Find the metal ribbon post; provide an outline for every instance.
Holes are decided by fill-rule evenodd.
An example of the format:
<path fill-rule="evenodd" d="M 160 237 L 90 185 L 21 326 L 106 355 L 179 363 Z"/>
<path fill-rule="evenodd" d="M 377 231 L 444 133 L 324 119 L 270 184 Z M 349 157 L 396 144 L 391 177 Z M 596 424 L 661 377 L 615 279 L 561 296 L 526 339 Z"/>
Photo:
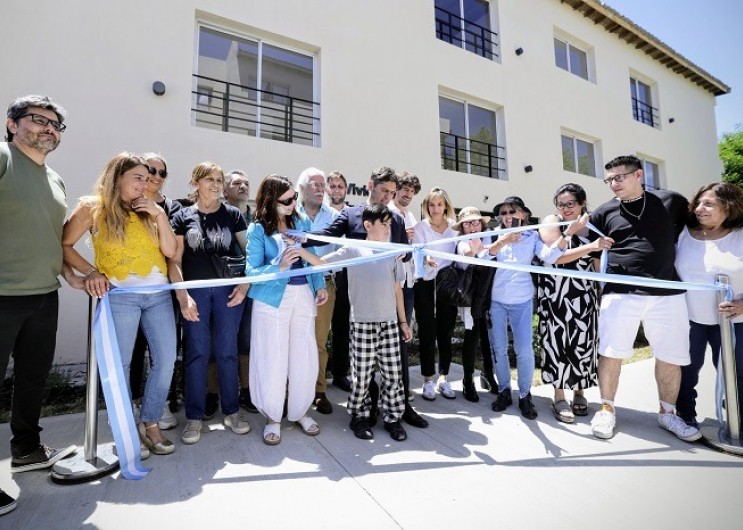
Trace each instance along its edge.
<path fill-rule="evenodd" d="M 98 367 L 94 349 L 93 330 L 92 322 L 93 316 L 93 298 L 89 298 L 87 357 L 86 412 L 85 417 L 84 448 L 83 454 L 78 453 L 69 458 L 61 460 L 53 466 L 50 475 L 53 482 L 60 484 L 77 484 L 92 481 L 114 472 L 119 469 L 118 458 L 113 454 L 113 443 L 97 446 L 98 408 L 98 388 L 99 384 Z"/>
<path fill-rule="evenodd" d="M 719 321 L 721 340 L 720 363 L 718 368 L 722 373 L 722 378 L 724 389 L 726 417 L 727 421 L 716 428 L 707 428 L 703 429 L 706 443 L 713 448 L 743 457 L 743 447 L 740 434 L 741 421 L 738 397 L 740 389 L 737 388 L 737 371 L 733 341 L 732 326 L 728 318 L 720 313 Z M 720 273 L 716 278 L 716 284 L 726 289 L 718 291 L 718 304 L 725 301 L 730 292 L 729 277 Z"/>

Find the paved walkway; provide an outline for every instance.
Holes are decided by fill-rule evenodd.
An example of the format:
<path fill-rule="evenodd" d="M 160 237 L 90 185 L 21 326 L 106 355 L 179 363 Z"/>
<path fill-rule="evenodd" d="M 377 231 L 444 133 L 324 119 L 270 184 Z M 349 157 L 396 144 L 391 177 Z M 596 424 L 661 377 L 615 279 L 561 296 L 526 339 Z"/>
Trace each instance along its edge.
<path fill-rule="evenodd" d="M 52 483 L 45 471 L 9 475 L 8 424 L 0 425 L 0 487 L 20 498 L 17 510 L 0 518 L 0 529 L 143 528 L 362 529 L 517 528 L 740 528 L 743 512 L 739 491 L 743 480 L 743 460 L 678 440 L 657 426 L 652 360 L 624 366 L 618 399 L 618 434 L 610 441 L 599 441 L 590 434 L 590 416 L 568 426 L 557 422 L 550 413 L 550 386 L 534 388 L 538 421 L 524 421 L 515 406 L 498 416 L 489 409 L 493 396 L 481 392 L 481 402 L 472 405 L 459 394 L 455 400 L 422 401 L 419 392 L 413 405 L 432 422 L 427 430 L 408 428 L 409 439 L 402 443 L 393 442 L 381 427 L 375 428 L 375 441 L 359 441 L 349 431 L 343 393 L 334 389 L 328 393 L 336 408 L 331 416 L 319 417 L 323 433 L 312 439 L 285 422 L 280 446 L 268 448 L 261 440 L 262 421 L 257 414 L 248 415 L 254 430 L 243 437 L 225 431 L 216 417 L 198 445 L 182 446 L 178 429 L 171 432 L 178 449 L 171 457 L 152 457 L 144 463 L 154 469 L 143 481 L 125 481 L 118 473 L 89 484 L 61 486 Z M 43 441 L 54 446 L 82 444 L 83 414 L 43 419 Z M 712 396 L 711 370 L 705 371 L 700 394 Z M 101 413 L 100 443 L 111 441 L 105 413 Z M 598 400 L 597 389 L 587 393 L 593 411 Z M 702 406 L 700 419 L 713 416 L 712 406 Z M 453 366 L 453 381 L 461 381 L 461 367 Z M 413 383 L 420 388 L 418 367 L 412 369 Z"/>

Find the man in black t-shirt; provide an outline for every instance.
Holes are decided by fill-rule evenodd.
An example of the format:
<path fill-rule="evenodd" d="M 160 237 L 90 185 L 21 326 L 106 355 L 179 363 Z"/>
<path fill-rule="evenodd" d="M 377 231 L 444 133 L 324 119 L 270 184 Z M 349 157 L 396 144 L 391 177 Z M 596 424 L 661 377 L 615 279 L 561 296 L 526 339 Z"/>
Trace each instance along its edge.
<path fill-rule="evenodd" d="M 616 421 L 614 403 L 623 359 L 632 357 L 634 340 L 641 322 L 656 361 L 655 373 L 660 401 L 659 425 L 683 440 L 691 442 L 702 437 L 698 429 L 689 426 L 675 414 L 675 406 L 681 379 L 681 366 L 689 363 L 688 314 L 683 290 L 638 286 L 607 282 L 603 290 L 599 318 L 599 358 L 598 371 L 602 409 L 596 413 L 591 423 L 594 436 L 605 439 L 613 437 Z M 617 157 L 605 165 L 607 172 L 605 180 L 616 197 L 598 207 L 591 215 L 591 223 L 606 236 L 611 237 L 615 242 L 608 254 L 607 273 L 665 280 L 678 280 L 674 265 L 676 240 L 682 228 L 689 205 L 684 197 L 672 191 L 644 191 L 642 165 L 638 158 L 630 155 Z"/>

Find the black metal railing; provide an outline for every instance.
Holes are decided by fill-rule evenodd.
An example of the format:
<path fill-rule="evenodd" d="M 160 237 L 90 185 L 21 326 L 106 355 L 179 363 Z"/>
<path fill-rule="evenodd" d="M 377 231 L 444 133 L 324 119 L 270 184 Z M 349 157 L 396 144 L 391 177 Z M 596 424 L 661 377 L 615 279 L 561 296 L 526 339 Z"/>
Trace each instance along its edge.
<path fill-rule="evenodd" d="M 196 88 L 192 91 L 193 97 L 191 110 L 197 125 L 229 132 L 234 132 L 267 138 L 288 142 L 315 146 L 319 137 L 319 103 L 278 93 L 237 84 L 205 76 L 194 74 Z"/>
<path fill-rule="evenodd" d="M 450 133 L 440 132 L 441 164 L 443 169 L 468 173 L 496 179 L 504 179 L 506 170 L 505 148 L 494 144 L 470 139 Z"/>
<path fill-rule="evenodd" d="M 466 20 L 440 7 L 435 7 L 435 20 L 436 38 L 441 40 L 466 49 L 488 59 L 493 60 L 498 57 L 497 49 L 498 43 L 498 35 L 487 28 Z"/>
<path fill-rule="evenodd" d="M 636 98 L 632 97 L 632 103 L 633 117 L 635 120 L 655 128 L 660 128 L 660 118 L 658 109 Z"/>

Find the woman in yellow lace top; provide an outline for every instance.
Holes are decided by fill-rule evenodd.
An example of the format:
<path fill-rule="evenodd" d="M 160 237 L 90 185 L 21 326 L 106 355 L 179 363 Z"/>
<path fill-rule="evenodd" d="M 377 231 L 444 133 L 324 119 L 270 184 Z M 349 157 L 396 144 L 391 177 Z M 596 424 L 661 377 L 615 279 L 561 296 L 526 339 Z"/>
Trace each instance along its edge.
<path fill-rule="evenodd" d="M 166 258 L 172 257 L 176 249 L 176 240 L 166 214 L 156 202 L 144 196 L 144 189 L 151 171 L 144 158 L 128 153 L 121 153 L 113 158 L 106 166 L 96 182 L 93 195 L 82 198 L 65 224 L 62 241 L 65 263 L 85 274 L 85 292 L 99 298 L 106 295 L 111 285 L 119 287 L 145 286 L 168 283 Z M 115 292 L 110 295 L 110 305 L 124 372 L 128 373 L 137 330 L 141 325 L 150 347 L 151 362 L 140 413 L 141 422 L 138 427 L 142 443 L 155 454 L 171 454 L 176 447 L 159 431 L 158 423 L 162 415 L 172 375 L 176 352 L 175 321 L 170 291 L 135 292 Z M 86 232 L 91 233 L 95 258 L 94 266 L 73 247 Z"/>

